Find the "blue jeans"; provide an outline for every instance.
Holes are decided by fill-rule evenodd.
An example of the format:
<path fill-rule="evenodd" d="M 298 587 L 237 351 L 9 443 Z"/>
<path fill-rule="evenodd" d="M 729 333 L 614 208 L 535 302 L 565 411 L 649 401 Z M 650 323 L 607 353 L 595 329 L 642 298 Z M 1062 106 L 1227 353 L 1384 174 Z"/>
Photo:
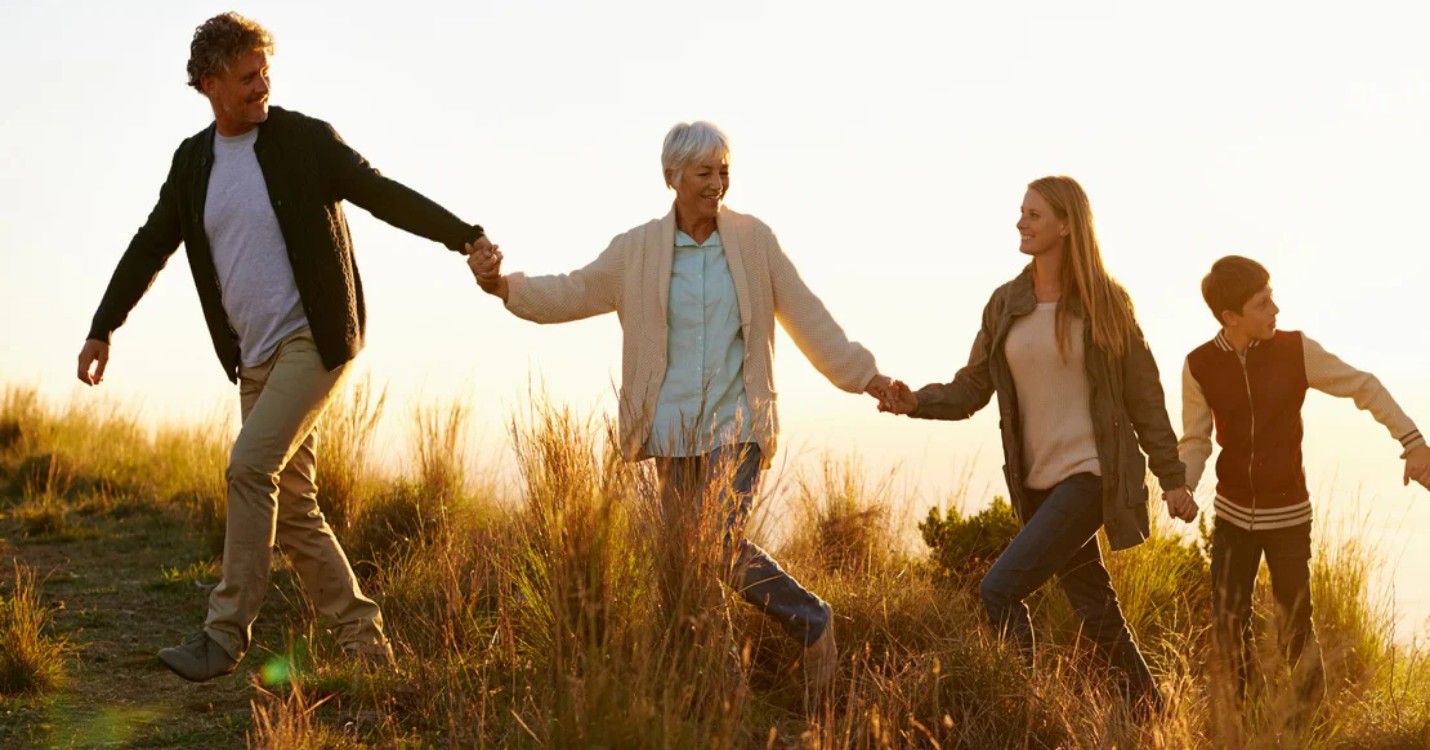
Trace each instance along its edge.
<path fill-rule="evenodd" d="M 723 552 L 730 565 L 726 579 L 745 599 L 779 623 L 786 633 L 808 646 L 818 640 L 828 626 L 830 610 L 822 600 L 802 586 L 762 549 L 745 538 L 744 527 L 751 510 L 753 494 L 760 476 L 762 454 L 757 444 L 743 443 L 718 447 L 708 454 L 691 457 L 659 457 L 655 458 L 663 508 L 672 521 L 697 518 L 705 501 L 714 501 L 724 516 Z"/>
<path fill-rule="evenodd" d="M 994 627 L 1017 644 L 1027 664 L 1033 664 L 1034 638 L 1029 611 L 1023 600 L 1055 575 L 1081 621 L 1083 634 L 1090 639 L 1113 667 L 1121 672 L 1123 693 L 1131 701 L 1149 700 L 1160 704 L 1158 689 L 1126 624 L 1108 574 L 1101 561 L 1096 533 L 1102 524 L 1102 478 L 1087 472 L 1067 478 L 1049 490 L 1027 490 L 1022 516 L 1026 523 L 983 578 L 979 590 Z"/>

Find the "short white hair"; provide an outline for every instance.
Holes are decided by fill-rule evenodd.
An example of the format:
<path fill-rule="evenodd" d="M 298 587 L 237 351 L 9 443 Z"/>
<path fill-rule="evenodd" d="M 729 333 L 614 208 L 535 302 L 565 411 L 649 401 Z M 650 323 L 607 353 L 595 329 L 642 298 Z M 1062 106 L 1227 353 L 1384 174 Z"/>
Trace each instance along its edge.
<path fill-rule="evenodd" d="M 709 157 L 728 157 L 730 151 L 728 137 L 718 126 L 706 121 L 697 121 L 692 123 L 680 122 L 673 126 L 665 137 L 661 155 L 662 173 L 668 187 L 672 187 L 679 179 L 684 168 L 693 163 Z"/>

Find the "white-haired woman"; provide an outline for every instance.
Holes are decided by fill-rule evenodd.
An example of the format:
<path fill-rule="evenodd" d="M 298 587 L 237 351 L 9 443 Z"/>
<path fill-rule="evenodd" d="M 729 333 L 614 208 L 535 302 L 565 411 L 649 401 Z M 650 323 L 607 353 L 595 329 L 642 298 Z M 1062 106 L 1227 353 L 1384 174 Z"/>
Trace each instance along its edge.
<path fill-rule="evenodd" d="M 468 262 L 482 290 L 501 298 L 511 313 L 537 323 L 560 323 L 616 311 L 623 329 L 622 380 L 619 399 L 620 440 L 627 460 L 654 458 L 663 493 L 693 513 L 708 493 L 727 515 L 731 585 L 805 645 L 805 666 L 815 684 L 827 684 L 838 667 L 830 607 L 792 578 L 765 552 L 744 537 L 743 526 L 760 473 L 774 455 L 778 428 L 772 372 L 776 318 L 812 364 L 836 386 L 851 393 L 885 394 L 890 381 L 878 373 L 873 355 L 846 335 L 802 279 L 767 225 L 722 205 L 730 184 L 728 139 L 713 123 L 679 123 L 667 133 L 662 152 L 663 180 L 676 194 L 670 212 L 617 236 L 592 263 L 568 274 L 543 276 L 501 275 L 499 249 L 472 254 Z"/>

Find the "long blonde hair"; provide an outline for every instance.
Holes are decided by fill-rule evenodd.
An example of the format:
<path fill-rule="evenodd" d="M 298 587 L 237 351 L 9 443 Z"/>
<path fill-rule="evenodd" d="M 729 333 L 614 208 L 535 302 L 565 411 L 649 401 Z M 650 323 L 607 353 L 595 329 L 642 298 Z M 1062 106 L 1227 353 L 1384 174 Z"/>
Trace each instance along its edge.
<path fill-rule="evenodd" d="M 1090 328 L 1095 346 L 1119 360 L 1126 352 L 1135 324 L 1131 300 L 1126 291 L 1105 269 L 1095 232 L 1093 216 L 1086 193 L 1073 178 L 1065 176 L 1048 176 L 1029 183 L 1028 188 L 1035 191 L 1047 201 L 1058 219 L 1068 223 L 1069 229 L 1060 280 L 1061 294 L 1055 321 L 1057 341 L 1060 354 L 1065 354 L 1073 310 L 1066 303 L 1075 301 L 1080 306 L 1085 323 Z"/>

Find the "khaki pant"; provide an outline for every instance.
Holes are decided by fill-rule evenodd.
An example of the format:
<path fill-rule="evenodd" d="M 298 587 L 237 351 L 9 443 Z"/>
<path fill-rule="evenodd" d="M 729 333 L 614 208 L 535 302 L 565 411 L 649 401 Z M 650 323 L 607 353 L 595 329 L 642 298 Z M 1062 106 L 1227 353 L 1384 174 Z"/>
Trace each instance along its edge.
<path fill-rule="evenodd" d="M 344 648 L 362 652 L 377 652 L 387 648 L 378 606 L 362 594 L 348 559 L 317 506 L 315 472 L 317 437 L 314 427 L 342 379 L 347 366 L 331 371 L 325 369 L 310 333 L 306 329 L 284 340 L 266 363 L 240 369 L 242 427 L 232 450 L 227 471 L 228 497 L 222 580 L 211 594 L 205 631 L 231 655 L 240 659 L 251 643 L 251 629 L 267 591 L 275 542 L 280 542 L 318 612 L 335 620 L 334 632 Z"/>

